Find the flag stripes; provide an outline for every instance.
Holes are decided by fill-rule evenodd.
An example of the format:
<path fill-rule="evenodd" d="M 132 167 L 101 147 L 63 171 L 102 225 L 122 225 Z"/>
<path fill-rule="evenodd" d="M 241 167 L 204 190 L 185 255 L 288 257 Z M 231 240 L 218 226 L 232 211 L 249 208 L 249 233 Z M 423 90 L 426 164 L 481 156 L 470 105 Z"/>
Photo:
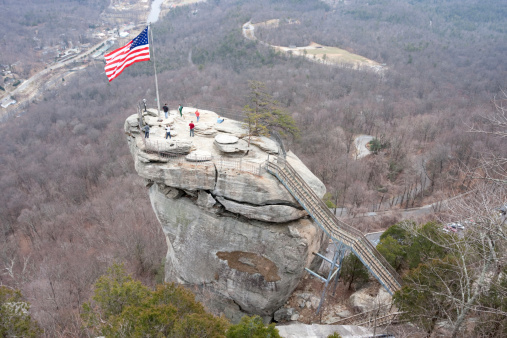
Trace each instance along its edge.
<path fill-rule="evenodd" d="M 105 72 L 110 82 L 122 73 L 125 68 L 137 62 L 146 61 L 150 61 L 150 53 L 148 39 L 148 26 L 145 30 L 134 39 L 124 46 L 119 48 L 104 56 L 106 60 Z"/>

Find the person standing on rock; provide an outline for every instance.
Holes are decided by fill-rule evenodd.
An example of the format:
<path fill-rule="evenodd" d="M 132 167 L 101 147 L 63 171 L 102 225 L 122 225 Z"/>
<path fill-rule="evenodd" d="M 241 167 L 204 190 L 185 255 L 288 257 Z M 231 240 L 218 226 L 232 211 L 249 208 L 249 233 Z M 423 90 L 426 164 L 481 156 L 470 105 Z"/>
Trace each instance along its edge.
<path fill-rule="evenodd" d="M 180 104 L 178 108 L 179 114 L 180 112 L 180 117 L 182 117 L 182 114 L 183 106 Z"/>
<path fill-rule="evenodd" d="M 171 140 L 171 135 L 170 131 L 171 133 L 171 129 L 169 125 L 170 124 L 167 124 L 165 130 L 166 128 L 166 138 L 165 136 L 166 140 L 168 136 Z"/>
<path fill-rule="evenodd" d="M 167 119 L 168 118 L 168 114 L 169 110 L 167 103 L 165 103 L 163 107 L 163 110 L 165 114 L 165 118 Z"/>
<path fill-rule="evenodd" d="M 149 136 L 150 128 L 148 124 L 146 124 L 143 128 L 143 129 L 145 132 L 145 138 L 149 138 Z"/>
<path fill-rule="evenodd" d="M 193 121 L 191 121 L 190 125 L 189 123 L 190 131 L 190 137 L 194 137 L 194 130 L 195 124 L 194 126 Z"/>
<path fill-rule="evenodd" d="M 199 113 L 197 109 L 195 113 L 197 119 L 196 123 L 199 122 L 200 113 Z"/>

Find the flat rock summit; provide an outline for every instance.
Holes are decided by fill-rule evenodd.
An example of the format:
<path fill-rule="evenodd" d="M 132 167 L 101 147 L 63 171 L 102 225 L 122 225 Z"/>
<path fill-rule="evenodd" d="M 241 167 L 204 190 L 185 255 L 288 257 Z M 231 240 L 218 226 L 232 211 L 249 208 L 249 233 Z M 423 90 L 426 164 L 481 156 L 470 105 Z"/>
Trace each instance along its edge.
<path fill-rule="evenodd" d="M 168 248 L 165 266 L 165 281 L 181 283 L 194 288 L 199 298 L 213 311 L 224 314 L 233 321 L 238 321 L 243 314 L 257 314 L 268 320 L 287 300 L 304 274 L 304 268 L 319 264 L 312 252 L 319 252 L 325 246 L 323 233 L 276 177 L 268 173 L 264 167 L 269 157 L 277 156 L 279 149 L 277 142 L 265 137 L 252 137 L 249 146 L 248 133 L 244 123 L 226 118 L 223 122 L 217 123 L 218 115 L 213 111 L 200 110 L 200 120 L 196 123 L 195 108 L 184 107 L 182 117 L 177 110 L 169 111 L 169 118 L 159 117 L 156 110 L 150 109 L 127 118 L 124 127 L 136 170 L 146 181 L 152 206 L 165 234 Z M 292 152 L 288 152 L 286 159 L 321 198 L 325 193 L 325 186 Z M 195 136 L 191 137 L 189 131 L 191 120 L 195 125 Z M 145 139 L 144 124 L 150 125 L 149 137 Z M 166 138 L 166 125 L 171 127 L 171 138 Z"/>

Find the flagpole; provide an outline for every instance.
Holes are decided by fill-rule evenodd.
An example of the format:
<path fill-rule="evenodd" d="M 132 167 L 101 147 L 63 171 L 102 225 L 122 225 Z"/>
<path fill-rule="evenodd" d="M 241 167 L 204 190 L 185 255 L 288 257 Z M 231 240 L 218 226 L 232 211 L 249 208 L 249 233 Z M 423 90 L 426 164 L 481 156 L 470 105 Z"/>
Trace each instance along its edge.
<path fill-rule="evenodd" d="M 156 90 L 157 100 L 157 110 L 159 117 L 160 115 L 160 103 L 158 85 L 157 73 L 155 59 L 154 55 L 155 53 L 153 38 L 153 34 L 151 28 L 151 23 L 149 23 L 149 29 L 151 37 L 152 43 L 153 57 L 153 61 L 155 77 Z"/>

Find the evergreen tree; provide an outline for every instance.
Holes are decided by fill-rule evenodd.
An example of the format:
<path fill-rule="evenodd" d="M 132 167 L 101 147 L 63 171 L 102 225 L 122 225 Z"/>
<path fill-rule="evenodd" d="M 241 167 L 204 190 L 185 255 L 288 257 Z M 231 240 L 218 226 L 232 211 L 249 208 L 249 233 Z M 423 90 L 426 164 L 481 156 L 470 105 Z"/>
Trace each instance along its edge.
<path fill-rule="evenodd" d="M 280 338 L 278 331 L 275 327 L 275 324 L 273 323 L 267 326 L 264 325 L 262 319 L 258 316 L 251 316 L 253 317 L 244 316 L 239 323 L 230 327 L 226 334 L 227 338 Z"/>
<path fill-rule="evenodd" d="M 206 312 L 201 304 L 195 300 L 194 296 L 190 291 L 179 285 L 171 284 L 165 284 L 157 286 L 156 290 L 152 291 L 125 273 L 123 266 L 115 264 L 108 270 L 107 274 L 99 278 L 95 286 L 93 302 L 84 304 L 83 321 L 90 334 L 95 335 L 131 337 L 224 337 L 229 324 L 224 318 L 214 316 Z"/>
<path fill-rule="evenodd" d="M 269 132 L 273 130 L 278 132 L 282 135 L 289 134 L 295 137 L 299 137 L 299 130 L 292 116 L 282 109 L 277 101 L 268 93 L 264 83 L 256 81 L 249 81 L 250 91 L 248 98 L 248 104 L 243 108 L 246 115 L 245 122 L 248 128 L 249 138 L 249 145 L 252 136 L 269 136 Z"/>
<path fill-rule="evenodd" d="M 5 286 L 0 286 L 0 337 L 36 337 L 42 333 L 38 326 L 31 318 L 29 313 L 30 305 L 28 302 L 24 301 L 20 291 L 15 291 Z"/>
<path fill-rule="evenodd" d="M 349 254 L 343 259 L 342 265 L 341 276 L 345 283 L 349 283 L 347 288 L 350 290 L 354 282 L 361 284 L 368 282 L 369 278 L 369 274 L 367 269 L 361 261 L 353 254 Z"/>

